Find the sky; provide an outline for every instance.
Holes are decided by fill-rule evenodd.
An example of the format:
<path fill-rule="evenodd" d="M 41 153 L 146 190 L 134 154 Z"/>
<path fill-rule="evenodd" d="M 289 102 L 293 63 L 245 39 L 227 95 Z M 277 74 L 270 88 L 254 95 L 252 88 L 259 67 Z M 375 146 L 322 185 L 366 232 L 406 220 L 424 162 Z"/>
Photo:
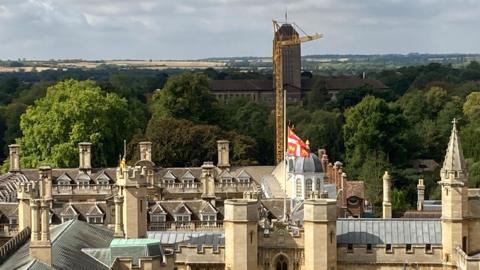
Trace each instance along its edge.
<path fill-rule="evenodd" d="M 306 33 L 324 33 L 323 39 L 302 45 L 302 54 L 374 54 L 419 52 L 424 53 L 480 53 L 480 0 L 261 0 L 0 0 L 0 59 L 13 59 L 22 58 L 44 60 L 53 59 L 199 59 L 211 57 L 270 56 L 272 48 L 272 19 L 284 20 L 284 13 L 288 11 L 288 21 L 297 23 Z"/>

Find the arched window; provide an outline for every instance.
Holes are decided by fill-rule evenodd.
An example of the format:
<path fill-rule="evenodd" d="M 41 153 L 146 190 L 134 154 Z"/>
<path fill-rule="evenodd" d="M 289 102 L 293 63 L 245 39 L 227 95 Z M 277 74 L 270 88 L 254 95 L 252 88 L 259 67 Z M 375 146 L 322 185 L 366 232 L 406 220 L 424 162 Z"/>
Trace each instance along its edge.
<path fill-rule="evenodd" d="M 277 257 L 275 264 L 276 270 L 288 270 L 288 261 L 286 257 L 282 255 L 281 255 Z"/>
<path fill-rule="evenodd" d="M 302 183 L 301 179 L 297 178 L 296 181 L 296 196 L 297 198 L 301 198 L 303 194 L 302 189 Z"/>
<path fill-rule="evenodd" d="M 319 191 L 321 190 L 321 179 L 320 178 L 316 178 L 316 190 Z"/>
<path fill-rule="evenodd" d="M 313 183 L 312 179 L 307 179 L 306 182 L 306 194 L 311 194 L 309 193 L 313 191 Z"/>

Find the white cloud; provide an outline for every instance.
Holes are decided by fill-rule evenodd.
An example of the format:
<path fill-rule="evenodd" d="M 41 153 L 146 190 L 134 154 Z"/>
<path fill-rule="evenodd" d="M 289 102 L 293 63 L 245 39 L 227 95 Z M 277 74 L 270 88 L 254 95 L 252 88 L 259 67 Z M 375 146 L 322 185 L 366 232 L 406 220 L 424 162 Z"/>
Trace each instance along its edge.
<path fill-rule="evenodd" d="M 479 52 L 480 35 L 474 35 L 480 22 L 480 1 L 474 0 L 282 0 L 182 0 L 175 1 L 138 0 L 1 0 L 0 9 L 0 58 L 114 58 L 179 59 L 218 56 L 271 55 L 272 18 L 283 19 L 284 11 L 288 10 L 289 20 L 293 20 L 307 32 L 325 32 L 325 39 L 303 46 L 303 54 L 341 53 L 438 52 Z"/>

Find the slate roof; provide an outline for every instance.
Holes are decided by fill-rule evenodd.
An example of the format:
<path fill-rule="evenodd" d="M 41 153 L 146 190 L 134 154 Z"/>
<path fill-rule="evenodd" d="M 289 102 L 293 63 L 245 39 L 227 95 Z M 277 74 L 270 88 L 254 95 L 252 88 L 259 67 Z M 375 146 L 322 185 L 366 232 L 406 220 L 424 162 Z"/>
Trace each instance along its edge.
<path fill-rule="evenodd" d="M 103 215 L 105 219 L 105 223 L 111 223 L 112 214 L 113 214 L 110 208 L 105 201 L 98 201 L 94 202 L 75 202 L 59 204 L 54 203 L 53 205 L 52 212 L 56 218 L 60 219 L 62 216 L 62 214 L 67 215 L 70 213 L 74 215 L 78 215 L 77 219 L 87 221 L 87 217 L 90 215 Z M 73 212 L 71 208 L 73 208 Z M 100 211 L 101 213 L 97 212 Z"/>
<path fill-rule="evenodd" d="M 363 86 L 367 85 L 375 89 L 382 90 L 389 89 L 384 83 L 380 81 L 375 79 L 365 78 L 366 79 L 355 77 L 339 77 L 337 78 L 325 78 L 321 79 L 321 83 L 324 83 L 323 87 L 328 91 L 336 91 L 349 90 Z M 302 89 L 308 90 L 312 88 L 316 82 L 317 79 L 307 79 L 302 81 Z"/>
<path fill-rule="evenodd" d="M 211 83 L 211 88 L 213 92 L 220 91 L 273 91 L 273 84 L 272 80 L 213 80 Z"/>
<path fill-rule="evenodd" d="M 182 232 L 178 231 L 147 231 L 147 238 L 160 240 L 160 244 L 163 246 L 172 246 L 176 247 L 181 246 L 196 246 L 200 245 L 205 246 L 210 246 L 214 247 L 214 249 L 225 245 L 225 239 L 224 232 L 198 231 L 193 232 L 183 231 Z"/>
<path fill-rule="evenodd" d="M 282 219 L 283 217 L 283 212 L 284 202 L 283 198 L 274 198 L 270 199 L 263 199 L 261 200 L 261 204 L 265 209 L 269 211 L 270 214 L 269 217 L 275 219 Z M 290 213 L 290 203 L 287 203 L 287 213 Z"/>
<path fill-rule="evenodd" d="M 337 243 L 340 244 L 436 244 L 441 245 L 442 236 L 441 219 L 339 219 L 337 222 Z"/>
<path fill-rule="evenodd" d="M 191 214 L 191 221 L 200 220 L 200 213 L 206 213 L 213 214 L 222 212 L 219 207 L 215 207 L 208 202 L 204 200 L 169 200 L 167 201 L 159 201 L 150 203 L 150 207 L 149 211 L 156 211 L 153 213 L 162 213 L 162 210 L 167 214 L 166 219 L 170 221 L 174 220 L 174 214 Z M 217 216 L 218 221 L 224 218 L 221 216 Z"/>
<path fill-rule="evenodd" d="M 108 247 L 113 238 L 113 232 L 104 227 L 92 225 L 78 220 L 73 220 L 50 228 L 52 244 L 52 265 L 51 267 L 37 261 L 33 258 L 29 256 L 29 241 L 19 249 L 6 261 L 0 266 L 0 270 L 5 269 L 65 269 L 80 270 L 109 269 L 98 261 L 81 251 L 82 248 L 101 248 Z"/>

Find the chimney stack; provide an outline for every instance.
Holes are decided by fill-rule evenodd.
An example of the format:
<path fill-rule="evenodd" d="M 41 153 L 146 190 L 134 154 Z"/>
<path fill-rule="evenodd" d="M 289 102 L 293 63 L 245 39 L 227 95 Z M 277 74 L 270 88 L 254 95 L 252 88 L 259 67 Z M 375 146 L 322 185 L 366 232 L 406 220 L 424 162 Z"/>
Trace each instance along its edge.
<path fill-rule="evenodd" d="M 215 204 L 214 199 L 215 201 L 215 192 L 214 171 L 215 166 L 214 168 L 213 162 L 204 162 L 204 164 L 200 167 L 202 168 L 202 172 L 201 179 L 203 187 L 202 199 L 208 200 L 214 204 Z"/>
<path fill-rule="evenodd" d="M 85 172 L 89 173 L 91 169 L 91 146 L 92 144 L 88 142 L 82 142 L 78 144 L 79 148 L 79 169 L 82 170 L 87 171 Z"/>
<path fill-rule="evenodd" d="M 39 166 L 40 186 L 40 198 L 47 200 L 51 200 L 52 198 L 52 168 L 49 166 L 41 166 L 40 168 Z"/>
<path fill-rule="evenodd" d="M 217 140 L 218 158 L 218 162 L 217 167 L 219 167 L 221 169 L 227 169 L 230 167 L 229 158 L 229 141 L 227 140 L 219 140 L 218 142 Z"/>
<path fill-rule="evenodd" d="M 48 265 L 52 265 L 52 259 L 51 244 L 49 222 L 50 224 L 50 205 L 52 200 L 51 193 L 51 176 L 52 174 L 51 167 L 47 166 L 43 166 L 39 168 L 39 175 L 40 177 L 39 181 L 40 191 L 39 198 L 31 201 L 30 209 L 32 214 L 31 219 L 32 231 L 30 247 L 30 255 L 40 261 Z"/>
<path fill-rule="evenodd" d="M 139 143 L 140 149 L 140 160 L 145 160 L 152 161 L 152 143 L 150 142 L 141 142 Z"/>
<path fill-rule="evenodd" d="M 424 193 L 425 195 L 425 190 L 424 179 L 420 179 L 418 180 L 417 191 L 417 197 L 418 195 L 417 202 L 417 211 L 423 211 L 424 207 L 424 202 L 425 198 Z"/>
<path fill-rule="evenodd" d="M 382 203 L 383 209 L 383 219 L 392 218 L 392 208 L 390 199 L 391 179 L 389 174 L 386 170 L 383 176 L 383 205 Z"/>
<path fill-rule="evenodd" d="M 12 144 L 10 145 L 9 146 L 9 159 L 10 163 L 9 172 L 19 172 L 20 170 L 20 146 L 17 144 Z"/>

